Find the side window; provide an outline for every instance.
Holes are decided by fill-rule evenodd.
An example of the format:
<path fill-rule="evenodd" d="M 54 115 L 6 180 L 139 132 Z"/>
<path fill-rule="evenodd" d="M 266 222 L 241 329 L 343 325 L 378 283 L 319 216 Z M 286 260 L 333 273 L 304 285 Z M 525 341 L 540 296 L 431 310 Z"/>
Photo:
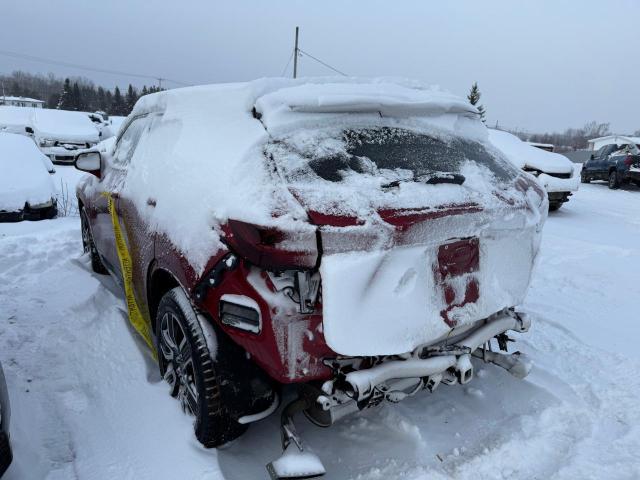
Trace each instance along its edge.
<path fill-rule="evenodd" d="M 126 167 L 130 161 L 143 132 L 147 121 L 147 117 L 138 117 L 131 122 L 120 138 L 114 152 L 113 161 L 114 165 L 120 167 Z"/>

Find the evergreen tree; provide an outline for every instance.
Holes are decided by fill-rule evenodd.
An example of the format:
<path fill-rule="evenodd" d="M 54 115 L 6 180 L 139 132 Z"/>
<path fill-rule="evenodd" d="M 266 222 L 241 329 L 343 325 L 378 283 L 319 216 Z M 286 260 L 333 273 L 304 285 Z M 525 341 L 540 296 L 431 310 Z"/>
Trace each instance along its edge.
<path fill-rule="evenodd" d="M 141 97 L 149 94 L 149 92 L 146 85 L 144 85 L 141 92 Z"/>
<path fill-rule="evenodd" d="M 85 110 L 85 107 L 78 83 L 74 82 L 71 95 L 71 99 L 72 109 L 76 111 L 81 111 Z"/>
<path fill-rule="evenodd" d="M 106 90 L 105 93 L 105 107 L 104 111 L 111 115 L 113 113 L 111 109 L 113 102 L 113 96 L 110 90 Z"/>
<path fill-rule="evenodd" d="M 120 91 L 119 87 L 116 86 L 114 91 L 113 98 L 111 106 L 111 110 L 108 114 L 120 116 L 127 116 L 125 103 Z"/>
<path fill-rule="evenodd" d="M 108 109 L 108 105 L 109 105 L 106 101 L 106 97 L 104 88 L 102 87 L 98 87 L 96 95 L 96 102 L 97 110 L 106 112 Z"/>
<path fill-rule="evenodd" d="M 71 90 L 72 90 L 69 78 L 66 78 L 64 82 L 62 91 L 59 97 L 58 103 L 56 108 L 62 110 L 73 110 L 72 101 L 72 94 Z"/>
<path fill-rule="evenodd" d="M 125 102 L 127 110 L 127 115 L 132 111 L 134 106 L 138 99 L 138 94 L 131 84 L 129 84 L 128 89 L 126 96 Z"/>
<path fill-rule="evenodd" d="M 467 97 L 470 103 L 476 107 L 480 113 L 480 117 L 483 122 L 487 121 L 486 120 L 486 111 L 483 105 L 479 105 L 478 103 L 481 97 L 481 93 L 476 82 L 472 85 L 469 95 Z"/>

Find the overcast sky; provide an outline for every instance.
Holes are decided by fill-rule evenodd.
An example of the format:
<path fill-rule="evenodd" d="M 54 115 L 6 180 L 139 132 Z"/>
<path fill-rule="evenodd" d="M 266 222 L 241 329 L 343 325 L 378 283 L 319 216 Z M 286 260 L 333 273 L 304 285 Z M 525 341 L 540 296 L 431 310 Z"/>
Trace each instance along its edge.
<path fill-rule="evenodd" d="M 640 1 L 635 0 L 439 1 L 410 0 L 230 1 L 198 0 L 164 1 L 132 0 L 2 0 L 1 8 L 0 49 L 108 69 L 160 76 L 192 84 L 239 81 L 281 74 L 293 47 L 294 26 L 301 26 L 300 48 L 353 76 L 395 75 L 418 78 L 464 96 L 473 82 L 478 81 L 490 124 L 536 131 L 548 131 L 580 126 L 590 120 L 610 122 L 613 130 L 622 133 L 640 130 Z M 81 75 L 105 86 L 145 83 L 141 79 L 86 71 L 0 56 L 0 74 L 20 69 L 32 72 L 52 72 L 60 76 Z M 332 72 L 308 58 L 300 59 L 301 75 L 324 75 Z"/>

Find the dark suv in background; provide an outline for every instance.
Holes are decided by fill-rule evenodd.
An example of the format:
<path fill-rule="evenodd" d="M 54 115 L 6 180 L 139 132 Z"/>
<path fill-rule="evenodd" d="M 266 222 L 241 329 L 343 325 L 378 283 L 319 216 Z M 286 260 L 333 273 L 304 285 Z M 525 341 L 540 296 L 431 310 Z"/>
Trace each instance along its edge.
<path fill-rule="evenodd" d="M 640 186 L 640 145 L 631 143 L 623 145 L 612 144 L 603 146 L 599 150 L 592 154 L 590 159 L 584 164 L 581 174 L 581 179 L 582 183 L 588 183 L 593 180 L 606 180 L 610 189 L 617 189 L 623 184 L 633 182 Z"/>

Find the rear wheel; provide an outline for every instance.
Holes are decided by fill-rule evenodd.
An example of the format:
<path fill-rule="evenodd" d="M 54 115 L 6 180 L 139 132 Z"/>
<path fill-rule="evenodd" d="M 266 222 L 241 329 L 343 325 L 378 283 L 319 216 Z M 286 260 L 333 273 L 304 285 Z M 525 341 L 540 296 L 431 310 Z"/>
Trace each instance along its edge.
<path fill-rule="evenodd" d="M 82 209 L 80 214 L 81 220 L 81 229 L 84 252 L 89 253 L 91 261 L 92 270 L 97 273 L 102 274 L 107 274 L 108 272 L 101 260 L 93 239 L 87 215 L 84 209 Z"/>
<path fill-rule="evenodd" d="M 562 202 L 550 202 L 549 205 L 549 211 L 557 211 L 562 206 Z"/>
<path fill-rule="evenodd" d="M 13 457 L 9 439 L 8 433 L 0 430 L 0 477 L 3 475 L 10 465 L 12 461 Z"/>
<path fill-rule="evenodd" d="M 209 333 L 209 345 L 202 326 L 182 289 L 178 287 L 171 290 L 162 297 L 157 311 L 156 324 L 157 346 L 160 371 L 163 378 L 169 385 L 170 394 L 178 399 L 184 412 L 194 416 L 195 420 L 194 428 L 197 439 L 207 448 L 217 447 L 238 438 L 249 427 L 237 422 L 231 413 L 229 405 L 223 399 L 220 385 L 229 384 L 229 377 L 218 358 L 223 355 L 213 329 Z M 242 392 L 238 389 L 234 389 L 239 398 Z M 217 350 L 212 353 L 209 348 Z"/>
<path fill-rule="evenodd" d="M 582 172 L 581 173 L 581 183 L 590 183 L 591 180 L 584 171 Z"/>
<path fill-rule="evenodd" d="M 609 173 L 608 184 L 609 189 L 618 189 L 620 185 L 620 183 L 617 172 L 613 170 Z"/>

